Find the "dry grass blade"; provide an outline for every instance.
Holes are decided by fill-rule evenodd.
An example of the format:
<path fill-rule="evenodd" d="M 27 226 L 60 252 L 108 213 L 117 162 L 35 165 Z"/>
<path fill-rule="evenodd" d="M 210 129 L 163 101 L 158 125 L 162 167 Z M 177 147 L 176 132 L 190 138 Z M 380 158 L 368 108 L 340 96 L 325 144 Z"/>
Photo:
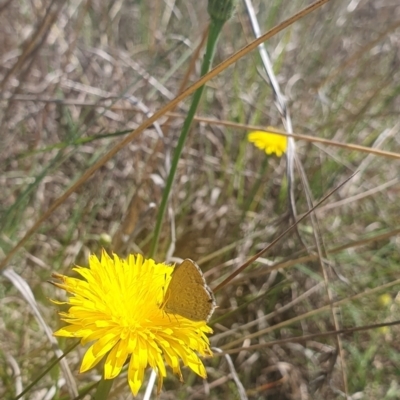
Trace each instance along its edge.
<path fill-rule="evenodd" d="M 317 253 L 319 266 L 323 277 L 326 292 L 328 300 L 331 305 L 331 317 L 336 331 L 339 331 L 339 320 L 337 315 L 337 311 L 332 304 L 333 303 L 334 295 L 329 283 L 330 281 L 329 276 L 333 274 L 328 274 L 326 262 L 326 250 L 322 238 L 321 230 L 319 221 L 315 212 L 310 215 L 312 223 L 314 243 Z M 345 395 L 348 397 L 348 387 L 346 371 L 346 365 L 342 343 L 339 336 L 336 336 L 335 338 L 341 364 L 342 381 Z M 305 190 L 308 207 L 311 208 L 313 204 L 312 196 L 308 181 L 302 165 L 300 165 L 299 168 L 301 174 L 303 185 Z"/>
<path fill-rule="evenodd" d="M 239 331 L 245 332 L 247 330 L 256 326 L 261 322 L 264 323 L 275 318 L 291 309 L 295 306 L 314 294 L 320 290 L 323 285 L 321 283 L 316 285 L 312 288 L 306 292 L 300 295 L 295 299 L 293 301 L 286 304 L 280 308 L 258 319 L 242 325 L 237 327 L 236 329 L 232 329 L 222 333 L 213 336 L 213 340 L 216 342 L 221 339 L 231 336 Z"/>
<path fill-rule="evenodd" d="M 325 338 L 327 337 L 358 332 L 368 331 L 373 329 L 377 329 L 385 327 L 394 326 L 400 325 L 400 320 L 395 321 L 382 323 L 371 324 L 369 325 L 338 330 L 306 335 L 298 337 L 292 337 L 273 341 L 269 341 L 264 343 L 255 345 L 251 345 L 244 347 L 240 347 L 221 351 L 218 355 L 229 354 L 236 354 L 244 350 L 248 351 L 266 348 L 267 347 L 272 347 L 277 345 L 281 345 L 285 343 L 290 343 L 294 342 L 298 343 L 310 341 L 310 340 L 320 338 Z"/>
<path fill-rule="evenodd" d="M 328 255 L 336 254 L 348 249 L 353 249 L 373 243 L 378 243 L 384 241 L 388 239 L 393 238 L 400 234 L 400 228 L 393 230 L 378 235 L 374 235 L 368 238 L 363 239 L 350 242 L 337 247 L 328 249 L 326 250 Z M 314 261 L 318 259 L 318 254 L 309 254 L 309 255 L 298 257 L 288 260 L 287 259 L 276 263 L 268 267 L 261 271 L 257 271 L 256 276 L 261 276 L 266 275 L 274 271 L 287 269 L 297 264 L 302 264 L 307 262 Z M 249 273 L 248 277 L 252 278 L 254 274 Z"/>
<path fill-rule="evenodd" d="M 387 284 L 366 291 L 329 304 L 301 315 L 299 315 L 291 319 L 287 320 L 283 322 L 259 331 L 253 334 L 246 335 L 246 339 L 251 339 L 255 338 L 260 337 L 275 330 L 288 326 L 292 324 L 320 314 L 327 311 L 330 311 L 332 307 L 337 307 L 348 303 L 365 297 L 387 289 L 400 284 L 400 278 Z M 226 345 L 221 347 L 224 350 L 229 349 L 243 342 L 243 338 L 236 340 L 234 340 Z M 389 323 L 384 323 L 383 325 L 387 325 Z"/>
<path fill-rule="evenodd" d="M 13 372 L 13 376 L 15 381 L 15 393 L 18 397 L 23 391 L 22 374 L 19 366 L 18 363 L 12 355 L 5 353 L 5 358 L 6 356 L 7 361 L 11 368 Z M 24 400 L 24 396 L 19 397 L 23 400 Z"/>
<path fill-rule="evenodd" d="M 268 78 L 269 83 L 273 91 L 275 103 L 281 117 L 285 130 L 289 133 L 288 138 L 288 146 L 286 155 L 287 159 L 286 171 L 288 182 L 288 193 L 290 209 L 292 214 L 293 220 L 295 220 L 297 215 L 294 194 L 294 169 L 296 154 L 296 150 L 295 143 L 291 135 L 293 132 L 292 122 L 286 100 L 281 91 L 280 86 L 273 70 L 272 64 L 264 43 L 261 43 L 258 49 L 263 66 Z M 252 4 L 251 0 L 244 0 L 255 37 L 257 38 L 261 36 L 261 32 L 254 8 Z M 302 240 L 296 227 L 296 233 L 300 241 Z"/>
<path fill-rule="evenodd" d="M 400 154 L 392 152 L 364 146 L 350 143 L 345 143 L 323 138 L 295 133 L 289 133 L 272 127 L 268 127 L 268 131 L 280 134 L 287 137 L 293 137 L 294 139 L 303 140 L 310 143 L 318 143 L 330 146 L 333 146 L 349 150 L 370 154 L 379 156 L 391 159 L 400 160 Z M 220 125 L 248 131 L 259 130 L 265 130 L 265 127 L 254 125 L 248 125 L 240 124 L 228 121 L 224 121 L 200 117 L 198 117 L 197 120 L 213 125 Z M 178 117 L 182 117 L 182 116 L 174 114 Z"/>
<path fill-rule="evenodd" d="M 240 400 L 247 400 L 248 398 L 245 390 L 242 383 L 239 378 L 237 373 L 235 369 L 235 367 L 229 354 L 223 354 L 226 360 L 229 367 L 230 373 L 237 387 Z M 221 349 L 217 348 L 213 347 L 215 348 L 211 348 L 217 353 L 223 353 Z"/>
<path fill-rule="evenodd" d="M 318 91 L 320 90 L 329 83 L 337 77 L 342 72 L 351 66 L 351 64 L 355 63 L 366 53 L 371 50 L 375 46 L 386 38 L 387 38 L 389 34 L 397 29 L 400 25 L 400 21 L 399 21 L 389 26 L 385 31 L 384 31 L 378 35 L 375 39 L 368 43 L 359 50 L 348 59 L 340 65 L 340 67 L 333 71 L 325 80 L 320 83 L 316 89 Z"/>
<path fill-rule="evenodd" d="M 354 174 L 349 177 L 343 182 L 317 202 L 316 205 L 307 212 L 275 239 L 271 243 L 249 259 L 241 266 L 216 287 L 213 289 L 215 292 L 221 289 L 234 279 L 238 275 L 243 271 L 250 265 L 269 250 L 277 243 L 281 240 L 302 221 L 308 216 L 312 213 L 324 202 L 335 192 L 345 185 L 355 174 Z"/>
<path fill-rule="evenodd" d="M 37 29 L 33 34 L 26 42 L 23 46 L 23 51 L 14 65 L 10 70 L 8 70 L 0 84 L 0 88 L 4 88 L 8 81 L 10 77 L 20 70 L 29 58 L 34 55 L 35 51 L 36 53 L 40 47 L 44 42 L 47 36 L 50 31 L 51 26 L 55 23 L 56 19 L 64 4 L 63 1 L 56 0 L 52 0 L 52 3 L 48 7 L 46 11 L 45 15 L 42 21 L 37 25 Z M 8 6 L 6 4 L 4 7 Z"/>
<path fill-rule="evenodd" d="M 59 348 L 58 343 L 52 333 L 52 329 L 47 325 L 38 307 L 38 305 L 30 288 L 26 281 L 12 269 L 6 269 L 2 273 L 14 286 L 22 295 L 32 311 L 39 325 L 47 337 L 57 357 L 62 357 L 64 352 Z M 74 379 L 66 359 L 60 359 L 60 368 L 62 369 L 64 377 L 66 381 L 66 386 L 71 398 L 74 398 L 78 396 L 78 390 Z"/>

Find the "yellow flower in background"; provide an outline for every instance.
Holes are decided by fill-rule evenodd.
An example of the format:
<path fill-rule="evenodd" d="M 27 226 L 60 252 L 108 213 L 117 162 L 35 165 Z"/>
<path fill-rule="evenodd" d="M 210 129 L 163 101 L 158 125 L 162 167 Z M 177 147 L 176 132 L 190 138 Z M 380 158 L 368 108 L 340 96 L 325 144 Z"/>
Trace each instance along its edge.
<path fill-rule="evenodd" d="M 287 137 L 285 136 L 269 132 L 261 131 L 253 131 L 248 134 L 248 138 L 249 142 L 254 143 L 254 145 L 260 149 L 265 151 L 267 155 L 275 153 L 279 157 L 283 156 L 281 155 L 286 152 L 287 144 Z"/>
<path fill-rule="evenodd" d="M 104 367 L 104 379 L 113 379 L 119 374 L 129 357 L 128 379 L 131 390 L 136 396 L 144 380 L 145 369 L 149 366 L 158 373 L 158 391 L 161 390 L 163 379 L 166 375 L 165 363 L 171 367 L 173 372 L 182 380 L 180 360 L 202 378 L 206 378 L 206 370 L 198 355 L 212 355 L 206 333 L 212 333 L 212 329 L 206 325 L 205 321 L 196 322 L 177 315 L 168 315 L 160 308 L 165 291 L 165 284 L 170 279 L 173 268 L 162 263 L 158 264 L 152 259 L 145 260 L 141 255 L 131 255 L 126 259 L 121 259 L 115 254 L 111 258 L 104 250 L 100 260 L 94 255 L 89 256 L 89 268 L 79 267 L 73 269 L 85 279 L 73 278 L 58 274 L 52 276 L 60 281 L 53 284 L 73 295 L 66 302 L 71 306 L 67 312 L 60 312 L 60 316 L 68 325 L 53 334 L 59 336 L 81 338 L 81 345 L 93 342 L 84 355 L 80 371 L 82 373 L 94 367 L 107 355 Z"/>
<path fill-rule="evenodd" d="M 382 308 L 387 307 L 391 305 L 393 301 L 391 295 L 387 293 L 383 293 L 385 294 L 381 294 L 378 298 L 378 302 L 379 304 Z"/>

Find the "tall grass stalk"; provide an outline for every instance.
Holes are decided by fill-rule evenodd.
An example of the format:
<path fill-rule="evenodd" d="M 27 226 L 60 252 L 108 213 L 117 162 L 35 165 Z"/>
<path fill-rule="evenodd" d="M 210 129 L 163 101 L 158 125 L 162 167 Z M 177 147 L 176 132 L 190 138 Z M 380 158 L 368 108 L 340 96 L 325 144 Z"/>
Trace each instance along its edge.
<path fill-rule="evenodd" d="M 169 197 L 171 193 L 172 187 L 177 169 L 178 163 L 181 156 L 187 138 L 204 89 L 204 85 L 197 89 L 193 96 L 193 100 L 183 125 L 181 133 L 179 137 L 178 143 L 174 153 L 168 177 L 166 183 L 157 217 L 156 223 L 149 256 L 153 258 L 157 251 L 162 225 Z M 208 35 L 206 50 L 201 69 L 201 76 L 205 75 L 210 70 L 219 36 L 223 26 L 227 19 L 224 19 L 211 17 Z"/>

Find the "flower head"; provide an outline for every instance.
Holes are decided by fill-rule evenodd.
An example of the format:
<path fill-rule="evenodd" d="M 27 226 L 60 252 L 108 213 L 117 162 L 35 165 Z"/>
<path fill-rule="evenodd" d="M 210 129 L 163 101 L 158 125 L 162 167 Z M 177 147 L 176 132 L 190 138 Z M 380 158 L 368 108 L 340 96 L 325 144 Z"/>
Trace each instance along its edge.
<path fill-rule="evenodd" d="M 133 394 L 137 394 L 144 380 L 144 372 L 148 365 L 157 372 L 159 379 L 158 386 L 161 390 L 163 378 L 166 374 L 165 361 L 182 380 L 180 360 L 202 378 L 206 378 L 206 370 L 198 355 L 212 355 L 206 333 L 212 333 L 211 328 L 207 326 L 205 321 L 192 321 L 178 315 L 167 315 L 160 306 L 163 301 L 166 283 L 171 279 L 172 267 L 162 263 L 158 264 L 152 259 L 145 260 L 141 255 L 131 255 L 126 259 L 120 259 L 115 253 L 112 259 L 104 250 L 100 260 L 94 254 L 89 257 L 89 268 L 79 267 L 73 269 L 85 279 L 74 278 L 56 274 L 52 275 L 59 280 L 55 285 L 73 295 L 66 302 L 71 306 L 67 313 L 59 312 L 62 318 L 68 325 L 54 333 L 57 336 L 81 338 L 82 345 L 93 342 L 84 355 L 80 372 L 85 372 L 100 362 L 107 353 L 104 368 L 104 379 L 113 379 L 120 373 L 126 361 L 130 358 L 128 369 L 128 381 Z"/>
<path fill-rule="evenodd" d="M 383 293 L 378 297 L 378 301 L 379 305 L 383 308 L 385 308 L 391 305 L 392 301 L 392 298 L 390 294 L 388 293 Z"/>
<path fill-rule="evenodd" d="M 279 157 L 283 156 L 281 155 L 286 152 L 287 144 L 287 137 L 285 136 L 273 133 L 261 131 L 256 131 L 248 133 L 248 140 L 253 143 L 260 149 L 265 151 L 268 155 L 275 153 Z"/>

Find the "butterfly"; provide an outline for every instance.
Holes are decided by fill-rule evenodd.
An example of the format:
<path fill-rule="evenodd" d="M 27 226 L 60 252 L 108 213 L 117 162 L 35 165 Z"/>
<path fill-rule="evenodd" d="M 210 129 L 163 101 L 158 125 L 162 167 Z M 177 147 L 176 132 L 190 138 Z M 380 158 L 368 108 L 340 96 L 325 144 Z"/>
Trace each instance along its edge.
<path fill-rule="evenodd" d="M 216 302 L 212 291 L 206 283 L 202 272 L 200 268 L 196 263 L 189 259 L 185 259 L 182 263 L 175 267 L 171 275 L 171 279 L 165 294 L 164 299 L 160 307 L 167 313 L 176 314 L 193 321 L 208 321 L 216 307 Z"/>

